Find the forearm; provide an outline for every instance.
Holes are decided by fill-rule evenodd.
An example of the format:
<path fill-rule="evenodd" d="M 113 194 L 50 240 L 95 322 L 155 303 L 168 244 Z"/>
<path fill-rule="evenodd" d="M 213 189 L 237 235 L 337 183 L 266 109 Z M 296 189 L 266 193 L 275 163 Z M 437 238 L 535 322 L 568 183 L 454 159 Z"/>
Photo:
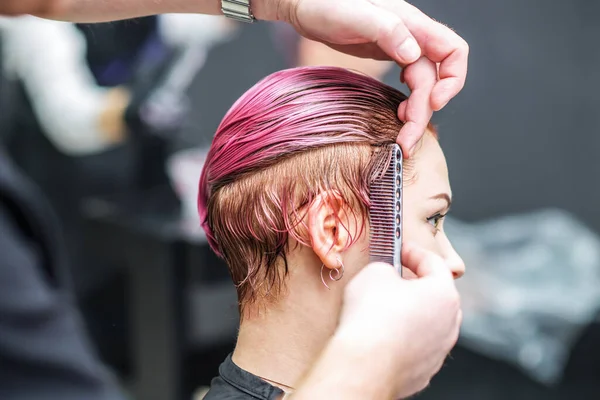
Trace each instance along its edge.
<path fill-rule="evenodd" d="M 384 349 L 369 351 L 362 347 L 357 342 L 336 335 L 330 342 L 310 372 L 305 378 L 296 392 L 291 396 L 291 400 L 319 400 L 324 399 L 331 400 L 335 399 L 354 400 L 391 400 L 395 397 L 394 393 L 395 389 L 394 381 L 397 377 L 390 372 L 398 370 L 391 365 L 395 362 L 391 355 Z"/>
<path fill-rule="evenodd" d="M 49 14 L 39 16 L 53 19 L 77 22 L 100 22 L 132 18 L 150 15 L 172 13 L 194 13 L 214 15 L 221 15 L 221 0 L 62 0 L 61 6 L 57 8 Z M 252 10 L 256 18 L 262 20 L 277 20 L 281 11 L 280 5 L 289 0 L 251 0 Z"/>

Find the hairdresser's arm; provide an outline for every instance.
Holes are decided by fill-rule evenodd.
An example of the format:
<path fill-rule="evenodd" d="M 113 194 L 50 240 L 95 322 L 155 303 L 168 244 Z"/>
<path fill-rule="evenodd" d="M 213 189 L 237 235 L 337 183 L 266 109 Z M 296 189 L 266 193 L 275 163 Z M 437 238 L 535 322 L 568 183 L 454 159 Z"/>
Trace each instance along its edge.
<path fill-rule="evenodd" d="M 438 372 L 449 352 L 456 342 L 462 317 L 459 298 L 450 272 L 443 260 L 435 255 L 410 244 L 405 244 L 402 255 L 404 266 L 411 269 L 420 278 L 412 281 L 402 280 L 391 267 L 384 264 L 373 264 L 368 266 L 351 281 L 346 290 L 343 309 L 339 327 L 329 344 L 292 399 L 297 400 L 331 399 L 336 398 L 352 400 L 391 399 L 410 396 L 425 388 L 433 376 Z"/>
<path fill-rule="evenodd" d="M 351 341 L 335 337 L 330 342 L 317 363 L 307 376 L 301 387 L 291 396 L 289 400 L 318 400 L 333 399 L 356 400 L 389 400 L 396 399 L 395 382 L 387 377 L 393 368 L 394 361 L 388 357 L 383 358 L 380 356 L 390 354 L 387 350 L 378 355 L 372 351 L 377 349 L 371 348 L 369 352 L 357 346 Z M 369 369 L 364 367 L 369 364 Z"/>

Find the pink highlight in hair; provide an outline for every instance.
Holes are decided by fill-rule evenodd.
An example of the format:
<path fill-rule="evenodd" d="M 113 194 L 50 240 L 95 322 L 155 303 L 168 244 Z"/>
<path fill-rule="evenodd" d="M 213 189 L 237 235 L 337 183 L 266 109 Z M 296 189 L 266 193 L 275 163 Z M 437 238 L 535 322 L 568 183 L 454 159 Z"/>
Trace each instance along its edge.
<path fill-rule="evenodd" d="M 284 158 L 297 153 L 324 146 L 348 143 L 379 145 L 393 142 L 395 138 L 388 133 L 373 131 L 371 122 L 365 118 L 376 110 L 397 110 L 398 104 L 406 98 L 402 93 L 367 76 L 334 67 L 304 67 L 284 70 L 270 75 L 259 82 L 238 99 L 225 116 L 217 130 L 199 182 L 198 208 L 203 227 L 213 251 L 221 254 L 207 219 L 207 201 L 212 192 L 244 175 L 267 167 Z M 254 235 L 254 228 L 248 220 L 245 228 Z M 268 220 L 271 227 L 279 226 L 276 221 Z M 286 203 L 286 199 L 273 199 L 273 201 Z M 267 220 L 273 215 L 265 209 Z M 368 197 L 366 191 L 360 197 Z"/>

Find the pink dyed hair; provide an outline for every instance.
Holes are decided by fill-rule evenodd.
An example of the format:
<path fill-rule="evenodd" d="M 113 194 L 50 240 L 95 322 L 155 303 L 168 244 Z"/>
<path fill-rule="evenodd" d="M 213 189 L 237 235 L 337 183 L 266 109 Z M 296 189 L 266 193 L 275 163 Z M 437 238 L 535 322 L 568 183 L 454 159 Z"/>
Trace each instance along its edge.
<path fill-rule="evenodd" d="M 362 158 L 357 153 L 357 146 L 371 149 L 394 142 L 402 125 L 396 114 L 398 106 L 407 97 L 399 91 L 367 76 L 334 67 L 303 67 L 284 70 L 270 75 L 256 84 L 237 100 L 225 116 L 217 130 L 200 178 L 198 204 L 201 221 L 211 247 L 228 262 L 241 301 L 250 299 L 263 274 L 273 288 L 283 279 L 274 265 L 280 257 L 288 268 L 285 256 L 289 234 L 296 237 L 292 213 L 299 205 L 299 196 L 305 205 L 323 188 L 341 189 L 348 204 L 357 204 L 362 214 L 368 212 L 368 192 L 369 172 L 365 159 L 372 159 L 372 151 Z M 310 162 L 294 159 L 310 153 L 317 154 Z M 248 246 L 247 251 L 238 251 L 240 247 Z"/>

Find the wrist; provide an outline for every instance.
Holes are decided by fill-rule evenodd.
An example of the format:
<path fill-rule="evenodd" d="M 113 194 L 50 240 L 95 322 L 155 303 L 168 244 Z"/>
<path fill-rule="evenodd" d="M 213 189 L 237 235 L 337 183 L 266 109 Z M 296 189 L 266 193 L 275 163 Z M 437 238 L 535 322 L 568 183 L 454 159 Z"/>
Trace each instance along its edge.
<path fill-rule="evenodd" d="M 363 332 L 360 328 L 354 329 L 347 327 L 338 330 L 331 340 L 331 351 L 338 355 L 341 364 L 349 370 L 344 375 L 361 378 L 350 382 L 356 391 L 362 391 L 364 398 L 390 399 L 394 398 L 397 392 L 398 384 L 401 380 L 403 373 L 401 364 L 402 360 L 398 355 L 398 341 L 387 335 L 379 336 L 372 332 Z"/>
<path fill-rule="evenodd" d="M 313 399 L 317 393 L 321 398 L 366 399 L 394 399 L 397 379 L 395 375 L 396 370 L 390 363 L 394 358 L 388 356 L 389 351 L 379 348 L 375 353 L 373 350 L 374 346 L 357 342 L 355 337 L 341 333 L 336 333 L 331 339 L 313 368 L 307 376 L 297 393 L 291 397 L 299 400 Z"/>

